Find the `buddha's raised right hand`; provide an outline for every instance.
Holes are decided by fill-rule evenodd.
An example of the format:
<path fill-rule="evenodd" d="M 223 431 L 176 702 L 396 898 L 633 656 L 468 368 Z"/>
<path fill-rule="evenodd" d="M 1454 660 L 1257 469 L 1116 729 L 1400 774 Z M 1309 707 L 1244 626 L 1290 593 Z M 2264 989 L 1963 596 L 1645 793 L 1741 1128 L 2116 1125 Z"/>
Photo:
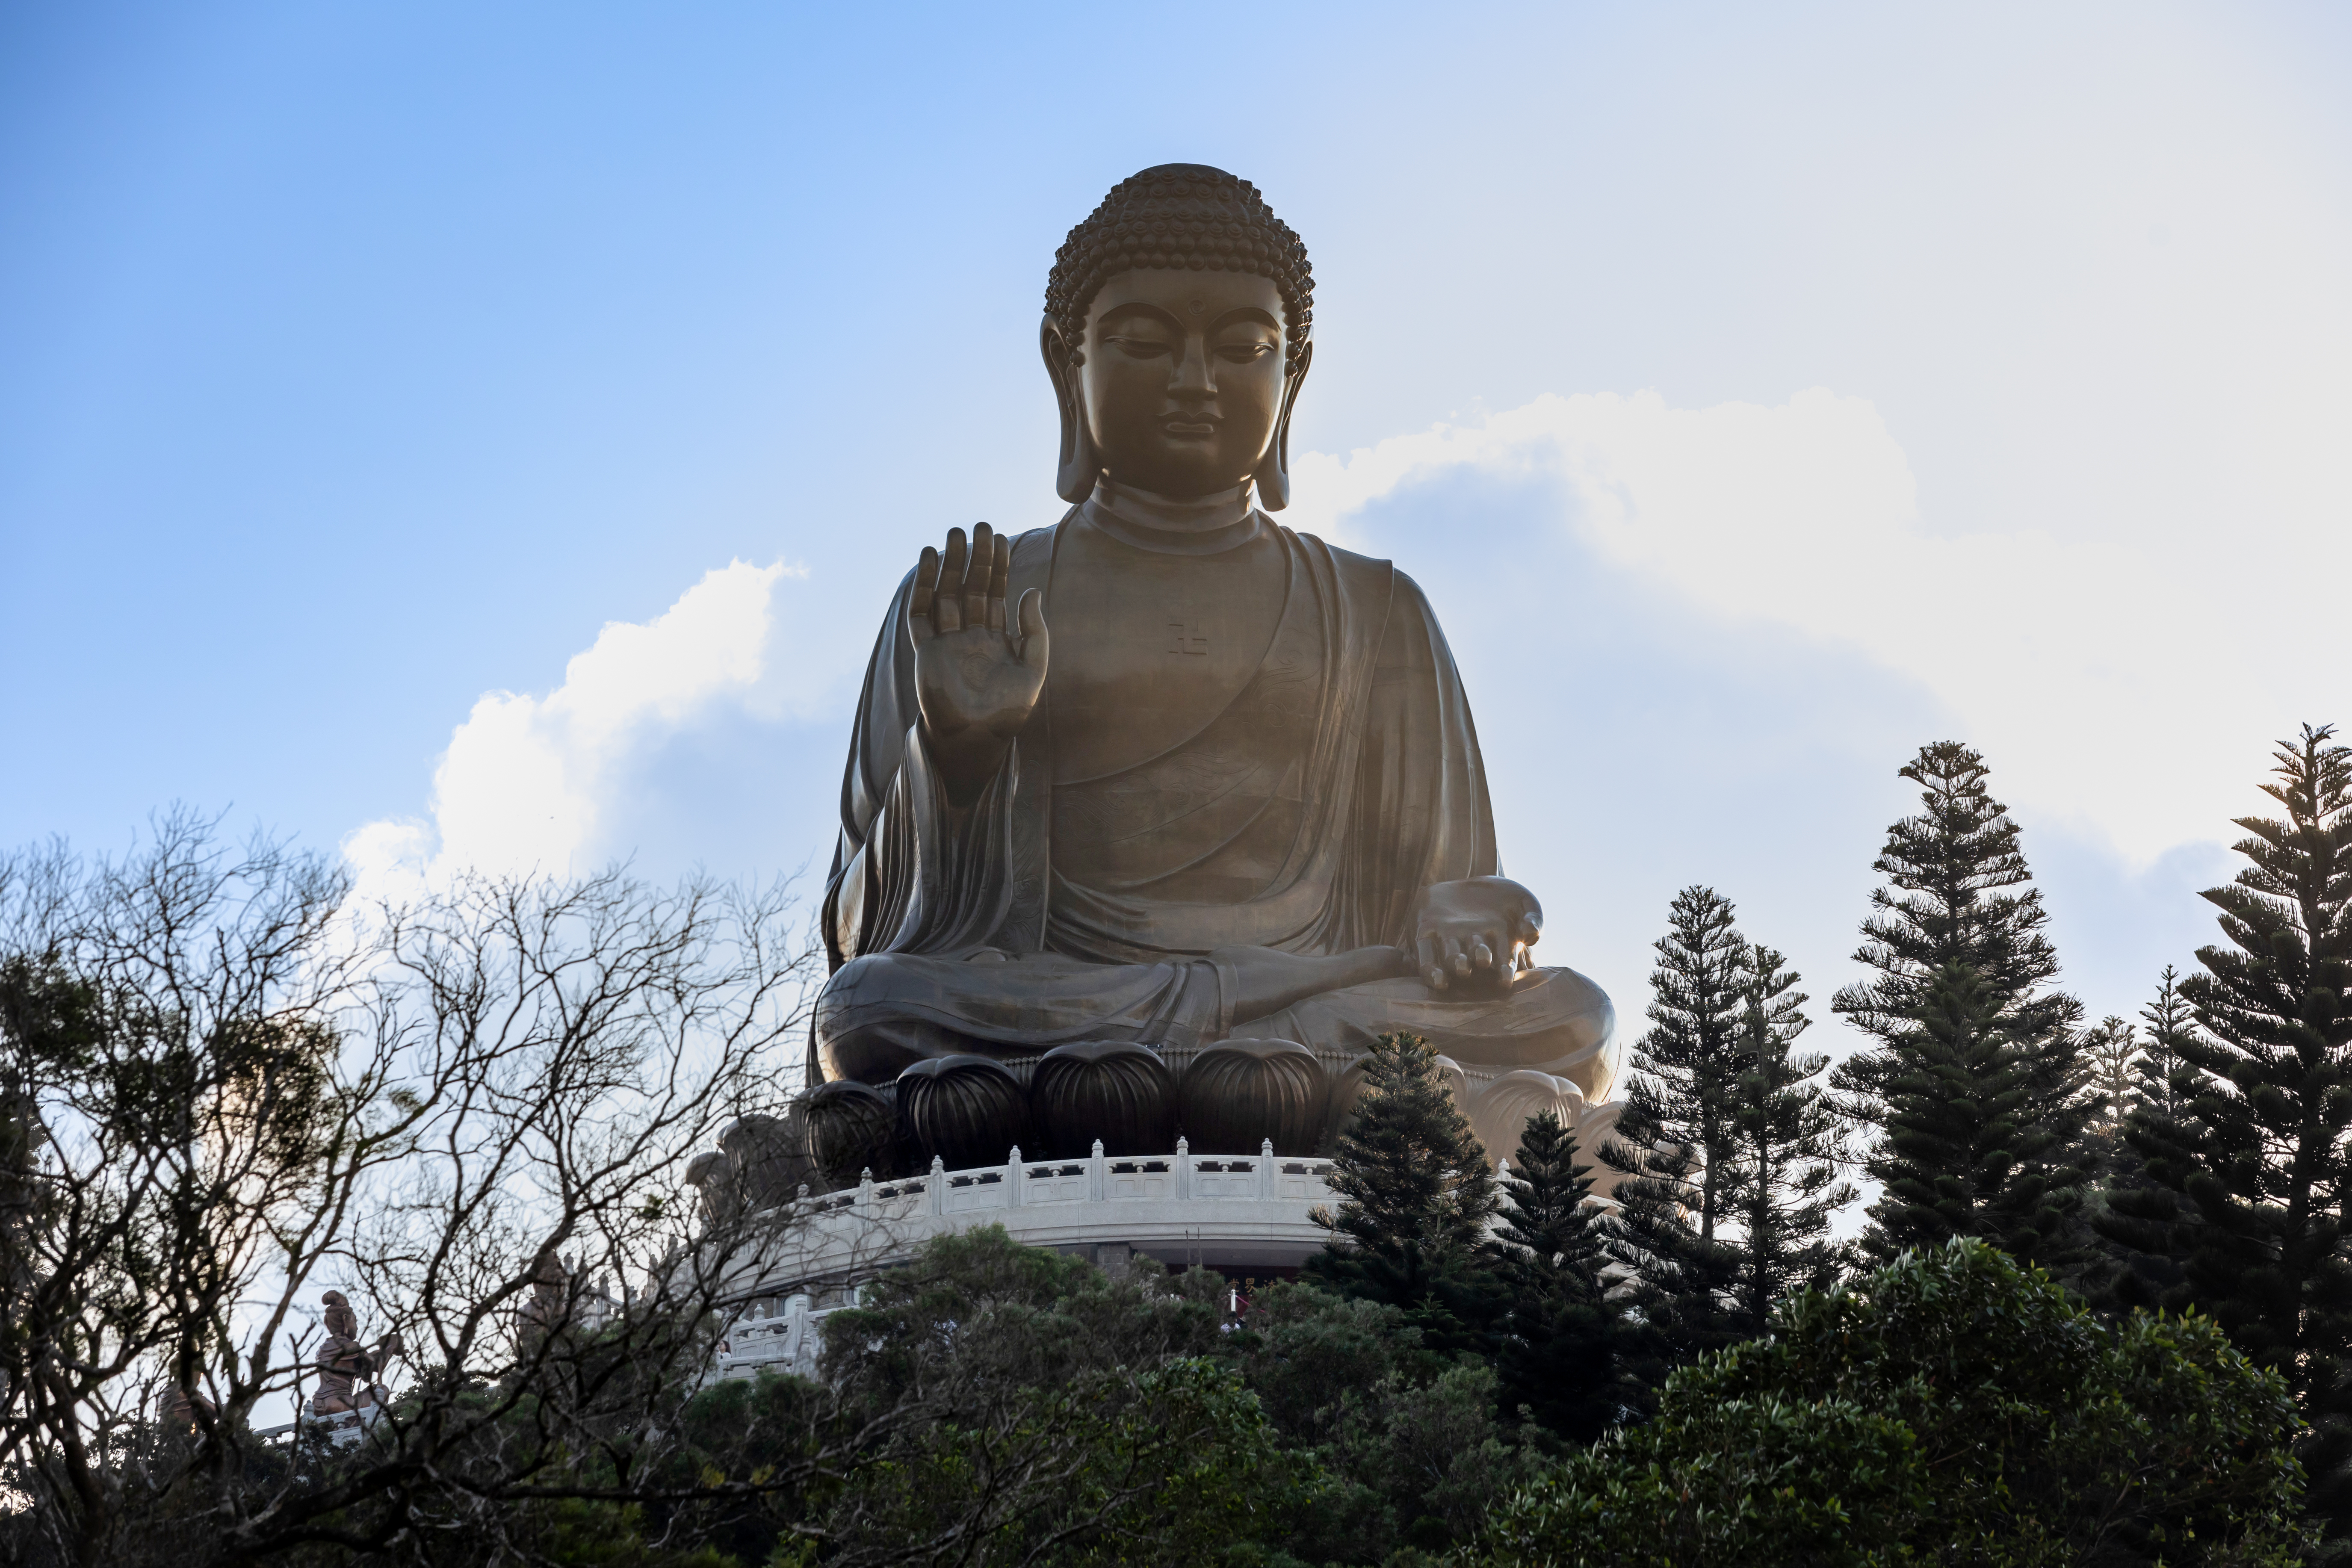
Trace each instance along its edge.
<path fill-rule="evenodd" d="M 1034 710 L 1045 676 L 1049 646 L 1039 589 L 1027 589 L 1009 618 L 1005 603 L 1011 563 L 1011 541 L 977 523 L 969 552 L 961 528 L 949 531 L 944 554 L 927 546 L 922 552 L 905 614 L 915 653 L 916 683 L 923 729 L 951 794 L 967 800 L 993 774 L 1008 746 Z"/>

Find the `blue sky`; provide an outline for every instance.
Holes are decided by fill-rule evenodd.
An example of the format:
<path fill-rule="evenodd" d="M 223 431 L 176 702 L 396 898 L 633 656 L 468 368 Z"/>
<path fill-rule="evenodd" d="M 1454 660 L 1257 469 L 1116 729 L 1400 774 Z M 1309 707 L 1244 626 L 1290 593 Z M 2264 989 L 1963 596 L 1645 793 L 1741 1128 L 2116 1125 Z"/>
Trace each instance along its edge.
<path fill-rule="evenodd" d="M 461 861 L 771 873 L 824 858 L 853 696 L 885 597 L 914 552 L 952 523 L 1051 521 L 1052 411 L 1034 347 L 1045 269 L 1062 234 L 1126 173 L 1166 160 L 1213 162 L 1254 180 L 1307 241 L 1318 270 L 1317 364 L 1300 406 L 1298 524 L 1395 560 L 1427 586 L 1465 672 L 1492 773 L 1507 864 L 1547 900 L 1545 958 L 1588 969 L 1633 1010 L 1672 891 L 1710 881 L 1826 995 L 1843 980 L 1884 826 L 1910 802 L 1894 770 L 1924 741 L 1956 735 L 1985 749 L 2048 893 L 2067 977 L 2095 1013 L 2137 1008 L 2161 963 L 2189 962 L 2272 740 L 2303 720 L 2351 719 L 2341 597 L 2352 533 L 2352 14 L 2322 5 L 1759 6 L 616 7 L 16 5 L 0 25 L 0 840 L 122 847 L 153 807 L 182 799 L 351 853 L 370 876 Z"/>

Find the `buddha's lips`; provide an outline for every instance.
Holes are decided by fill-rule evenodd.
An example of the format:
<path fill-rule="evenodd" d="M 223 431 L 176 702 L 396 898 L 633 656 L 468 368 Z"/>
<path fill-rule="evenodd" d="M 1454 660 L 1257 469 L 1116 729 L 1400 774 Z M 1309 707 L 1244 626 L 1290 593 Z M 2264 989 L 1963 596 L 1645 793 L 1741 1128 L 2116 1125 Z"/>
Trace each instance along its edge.
<path fill-rule="evenodd" d="M 1209 437 L 1215 435 L 1214 422 L 1170 420 L 1163 423 L 1163 429 L 1170 437 Z"/>

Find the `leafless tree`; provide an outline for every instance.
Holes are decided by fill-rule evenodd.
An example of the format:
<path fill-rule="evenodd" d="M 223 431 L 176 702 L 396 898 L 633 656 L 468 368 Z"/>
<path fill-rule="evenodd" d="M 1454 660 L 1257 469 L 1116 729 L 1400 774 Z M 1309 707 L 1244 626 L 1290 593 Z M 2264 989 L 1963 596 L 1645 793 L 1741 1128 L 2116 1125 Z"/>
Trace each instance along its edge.
<path fill-rule="evenodd" d="M 708 1359 L 713 1311 L 788 1211 L 743 1203 L 732 1226 L 696 1227 L 683 1165 L 739 1115 L 775 1109 L 804 1019 L 812 961 L 784 884 L 746 891 L 697 879 L 659 890 L 617 871 L 569 883 L 471 876 L 405 905 L 361 906 L 337 866 L 265 839 L 226 847 L 203 818 L 179 812 L 127 858 L 85 861 L 58 845 L 0 858 L 0 1445 L 13 1547 L 64 1563 L 242 1560 L 314 1544 L 431 1557 L 434 1538 L 493 1538 L 538 1500 L 577 1494 L 635 1496 L 660 1448 L 661 1425 Z M 329 1284 L 348 1290 L 371 1334 L 396 1332 L 407 1359 L 359 1443 L 263 1442 L 255 1424 L 299 1401 L 310 1302 Z"/>

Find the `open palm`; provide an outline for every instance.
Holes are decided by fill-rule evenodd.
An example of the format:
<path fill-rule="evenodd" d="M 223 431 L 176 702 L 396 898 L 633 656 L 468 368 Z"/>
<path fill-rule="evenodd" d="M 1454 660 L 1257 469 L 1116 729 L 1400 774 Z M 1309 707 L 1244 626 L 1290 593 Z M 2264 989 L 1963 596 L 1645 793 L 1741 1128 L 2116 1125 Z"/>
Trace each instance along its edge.
<path fill-rule="evenodd" d="M 1012 543 L 982 522 L 975 528 L 969 550 L 962 529 L 950 529 L 943 553 L 926 546 L 921 554 L 906 615 L 914 648 L 916 681 L 923 724 L 936 753 L 955 782 L 972 783 L 992 773 L 1006 745 L 1033 712 L 1045 680 L 1049 643 L 1038 589 L 1027 589 L 1009 618 L 1006 604 Z"/>

